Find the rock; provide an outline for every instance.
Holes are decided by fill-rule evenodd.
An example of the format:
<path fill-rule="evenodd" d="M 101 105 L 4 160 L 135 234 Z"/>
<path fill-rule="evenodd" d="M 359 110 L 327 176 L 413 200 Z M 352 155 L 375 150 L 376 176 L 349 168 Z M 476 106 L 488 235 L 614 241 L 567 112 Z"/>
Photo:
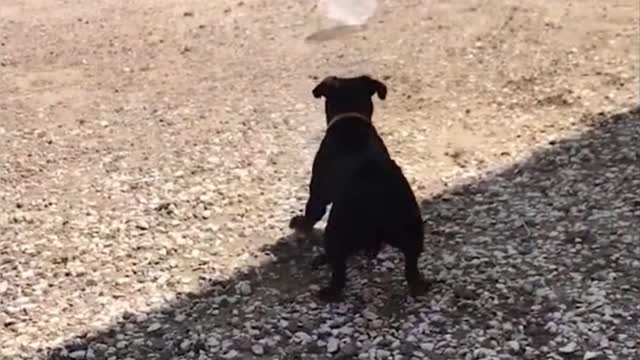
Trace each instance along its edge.
<path fill-rule="evenodd" d="M 147 328 L 147 332 L 154 332 L 162 328 L 162 325 L 159 323 L 153 323 Z"/>
<path fill-rule="evenodd" d="M 208 339 L 207 339 L 206 343 L 209 347 L 214 348 L 220 346 L 220 342 L 217 338 L 213 337 L 212 337 Z"/>
<path fill-rule="evenodd" d="M 558 351 L 564 354 L 569 354 L 574 353 L 577 349 L 578 346 L 577 345 L 575 342 L 571 342 L 566 345 L 558 349 Z"/>
<path fill-rule="evenodd" d="M 377 314 L 374 313 L 368 310 L 364 310 L 363 312 L 363 316 L 368 320 L 375 320 L 378 318 Z"/>
<path fill-rule="evenodd" d="M 475 292 L 471 289 L 467 288 L 463 286 L 459 286 L 455 288 L 454 287 L 453 293 L 459 298 L 467 300 L 473 300 L 477 299 L 477 296 Z"/>
<path fill-rule="evenodd" d="M 252 290 L 250 284 L 246 281 L 242 281 L 236 285 L 236 292 L 244 296 L 247 296 L 251 294 L 252 292 Z"/>
<path fill-rule="evenodd" d="M 608 338 L 603 336 L 600 341 L 600 344 L 599 344 L 601 348 L 608 348 L 610 344 Z"/>
<path fill-rule="evenodd" d="M 330 337 L 327 343 L 327 352 L 332 354 L 337 352 L 339 349 L 339 344 L 340 346 L 339 340 L 333 337 Z"/>
<path fill-rule="evenodd" d="M 376 352 L 376 359 L 381 360 L 385 360 L 390 358 L 391 356 L 391 352 L 388 351 L 383 349 L 378 349 Z"/>
<path fill-rule="evenodd" d="M 180 349 L 184 351 L 188 351 L 191 347 L 192 344 L 190 340 L 186 339 L 188 340 L 184 340 L 180 345 Z"/>
<path fill-rule="evenodd" d="M 555 322 L 551 321 L 545 325 L 545 329 L 549 331 L 551 333 L 557 333 L 558 331 L 558 326 Z"/>
<path fill-rule="evenodd" d="M 86 357 L 86 351 L 84 350 L 77 350 L 75 351 L 74 351 L 69 354 L 69 357 L 75 360 L 85 359 Z"/>
<path fill-rule="evenodd" d="M 311 341 L 312 341 L 312 337 L 306 333 L 301 331 L 294 333 L 294 337 L 298 339 L 301 343 L 305 344 Z"/>
<path fill-rule="evenodd" d="M 495 351 L 491 349 L 485 348 L 479 348 L 473 351 L 473 358 L 476 359 L 481 359 L 495 355 Z"/>
<path fill-rule="evenodd" d="M 345 344 L 341 347 L 340 351 L 336 358 L 341 359 L 351 359 L 355 357 L 358 353 L 359 352 L 358 347 L 352 342 L 348 342 L 350 343 Z"/>
<path fill-rule="evenodd" d="M 254 355 L 260 356 L 264 354 L 264 348 L 262 345 L 258 344 L 253 344 L 255 345 L 251 346 L 251 350 Z"/>
<path fill-rule="evenodd" d="M 371 322 L 371 327 L 375 329 L 378 329 L 382 327 L 384 323 L 383 320 L 379 319 L 377 319 L 372 321 Z"/>
<path fill-rule="evenodd" d="M 236 358 L 239 354 L 236 350 L 231 350 L 221 356 L 224 359 L 232 359 Z"/>
<path fill-rule="evenodd" d="M 519 352 L 521 348 L 519 342 L 514 340 L 510 341 L 508 341 L 507 344 L 510 350 L 514 352 Z"/>
<path fill-rule="evenodd" d="M 423 351 L 431 352 L 434 350 L 435 346 L 435 344 L 433 343 L 422 343 L 421 342 L 420 347 Z"/>
<path fill-rule="evenodd" d="M 148 230 L 150 227 L 148 223 L 144 220 L 138 220 L 135 225 L 137 229 L 142 230 Z"/>
<path fill-rule="evenodd" d="M 583 357 L 583 360 L 591 360 L 596 359 L 599 355 L 599 353 L 591 351 L 586 351 Z"/>

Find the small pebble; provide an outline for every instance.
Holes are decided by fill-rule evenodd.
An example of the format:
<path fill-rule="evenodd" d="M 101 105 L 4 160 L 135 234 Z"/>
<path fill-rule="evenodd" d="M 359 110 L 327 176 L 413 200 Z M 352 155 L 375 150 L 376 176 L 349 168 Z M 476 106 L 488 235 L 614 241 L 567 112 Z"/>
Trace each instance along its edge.
<path fill-rule="evenodd" d="M 84 350 L 76 350 L 78 351 L 74 351 L 69 354 L 69 357 L 75 360 L 85 359 L 86 357 L 86 351 Z"/>
<path fill-rule="evenodd" d="M 566 345 L 558 349 L 558 351 L 565 354 L 569 354 L 574 353 L 577 349 L 577 345 L 575 342 L 571 342 Z"/>
<path fill-rule="evenodd" d="M 160 329 L 163 326 L 159 323 L 153 323 L 147 328 L 147 332 L 154 332 Z"/>
<path fill-rule="evenodd" d="M 207 339 L 206 344 L 210 347 L 214 348 L 220 346 L 220 342 L 217 338 L 213 337 L 210 337 L 212 338 Z"/>
<path fill-rule="evenodd" d="M 338 351 L 339 350 L 339 346 L 340 344 L 338 339 L 332 337 L 328 339 L 327 346 L 327 352 L 332 354 Z"/>
<path fill-rule="evenodd" d="M 232 359 L 236 358 L 239 354 L 236 350 L 231 350 L 226 353 L 227 354 L 222 355 L 222 358 L 227 359 Z"/>
<path fill-rule="evenodd" d="M 596 359 L 599 355 L 599 353 L 591 351 L 586 351 L 583 357 L 583 360 L 591 360 Z"/>
<path fill-rule="evenodd" d="M 306 333 L 301 331 L 294 334 L 294 337 L 300 340 L 301 342 L 306 344 L 307 343 L 311 341 L 312 341 L 312 337 Z"/>
<path fill-rule="evenodd" d="M 376 353 L 376 358 L 379 360 L 385 360 L 390 358 L 391 357 L 391 353 L 389 351 L 382 349 L 378 349 Z"/>
<path fill-rule="evenodd" d="M 136 223 L 136 227 L 141 230 L 148 230 L 150 228 L 149 224 L 145 221 L 144 220 L 140 220 Z"/>
<path fill-rule="evenodd" d="M 264 354 L 264 347 L 259 344 L 254 344 L 251 348 L 253 354 L 257 355 L 259 356 Z"/>
<path fill-rule="evenodd" d="M 339 355 L 337 357 L 341 359 L 347 359 L 355 357 L 358 353 L 358 348 L 354 343 L 350 342 L 341 347 Z"/>
<path fill-rule="evenodd" d="M 190 340 L 184 340 L 180 345 L 180 349 L 184 351 L 186 351 L 190 349 L 191 345 L 192 344 Z"/>
<path fill-rule="evenodd" d="M 250 286 L 248 282 L 244 281 L 243 281 L 236 285 L 236 291 L 240 294 L 244 296 L 247 296 L 251 294 L 252 292 L 251 286 Z"/>
<path fill-rule="evenodd" d="M 422 343 L 421 345 L 420 343 L 420 348 L 425 351 L 431 352 L 434 350 L 435 346 L 435 344 L 433 343 Z"/>
<path fill-rule="evenodd" d="M 517 352 L 520 351 L 520 345 L 518 341 L 513 340 L 506 343 L 513 352 Z"/>

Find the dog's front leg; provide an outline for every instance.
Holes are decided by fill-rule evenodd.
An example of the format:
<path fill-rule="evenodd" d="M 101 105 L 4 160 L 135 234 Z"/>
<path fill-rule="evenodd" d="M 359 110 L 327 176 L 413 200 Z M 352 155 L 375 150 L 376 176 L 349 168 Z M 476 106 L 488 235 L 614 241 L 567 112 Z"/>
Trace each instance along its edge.
<path fill-rule="evenodd" d="M 316 223 L 326 214 L 326 209 L 330 202 L 330 197 L 328 185 L 328 179 L 332 155 L 329 147 L 326 143 L 327 139 L 325 136 L 314 158 L 309 187 L 309 197 L 306 203 L 304 215 L 298 215 L 293 217 L 290 222 L 289 227 L 304 235 L 303 236 L 308 237 Z"/>
<path fill-rule="evenodd" d="M 326 210 L 329 203 L 329 197 L 327 193 L 326 184 L 320 176 L 315 176 L 312 180 L 310 186 L 310 196 L 305 207 L 305 217 L 309 225 L 312 227 L 326 214 Z"/>
<path fill-rule="evenodd" d="M 326 210 L 329 203 L 329 199 L 324 179 L 319 174 L 315 174 L 312 177 L 310 187 L 309 197 L 306 203 L 304 215 L 294 216 L 290 222 L 289 227 L 303 233 L 306 236 L 308 236 L 317 222 L 326 214 Z"/>

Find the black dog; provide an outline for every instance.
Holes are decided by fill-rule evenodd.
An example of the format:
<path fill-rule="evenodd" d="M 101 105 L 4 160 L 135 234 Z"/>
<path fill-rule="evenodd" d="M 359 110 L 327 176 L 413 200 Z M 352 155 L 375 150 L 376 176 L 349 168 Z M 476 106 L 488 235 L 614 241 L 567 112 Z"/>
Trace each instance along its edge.
<path fill-rule="evenodd" d="M 316 266 L 328 261 L 332 269 L 331 283 L 319 293 L 323 300 L 335 300 L 346 285 L 346 262 L 352 254 L 363 250 L 372 255 L 377 254 L 385 242 L 403 251 L 405 262 L 405 275 L 411 294 L 415 296 L 422 294 L 428 289 L 428 285 L 418 270 L 418 259 L 423 251 L 424 232 L 422 219 L 416 199 L 407 180 L 399 167 L 391 158 L 383 142 L 372 123 L 373 105 L 371 98 L 375 93 L 382 100 L 386 99 L 387 88 L 383 83 L 368 76 L 361 76 L 353 78 L 327 77 L 312 90 L 315 98 L 325 97 L 325 108 L 327 129 L 313 163 L 309 198 L 306 204 L 304 216 L 294 216 L 289 227 L 308 234 L 316 223 L 323 217 L 329 204 L 333 204 L 324 235 L 325 253 L 314 260 Z"/>

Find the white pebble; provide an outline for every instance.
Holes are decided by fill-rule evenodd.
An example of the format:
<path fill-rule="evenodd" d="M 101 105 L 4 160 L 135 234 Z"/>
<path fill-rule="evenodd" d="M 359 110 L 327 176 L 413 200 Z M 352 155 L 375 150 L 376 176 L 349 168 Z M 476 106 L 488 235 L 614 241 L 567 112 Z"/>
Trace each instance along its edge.
<path fill-rule="evenodd" d="M 147 328 L 147 332 L 154 332 L 160 329 L 163 326 L 159 323 L 153 323 Z"/>
<path fill-rule="evenodd" d="M 583 360 L 592 360 L 597 358 L 599 354 L 599 353 L 591 351 L 586 351 L 584 355 Z"/>
<path fill-rule="evenodd" d="M 84 359 L 85 359 L 86 356 L 86 352 L 83 350 L 76 350 L 78 351 L 74 351 L 69 354 L 69 357 L 75 360 Z"/>
<path fill-rule="evenodd" d="M 376 320 L 378 318 L 377 314 L 374 313 L 368 310 L 364 310 L 366 311 L 363 311 L 363 315 L 366 319 L 371 320 Z"/>
<path fill-rule="evenodd" d="M 252 346 L 251 349 L 253 353 L 254 354 L 259 356 L 264 354 L 264 349 L 261 345 L 257 344 L 256 344 Z"/>
<path fill-rule="evenodd" d="M 431 352 L 434 350 L 435 346 L 435 344 L 433 343 L 422 343 L 421 345 L 420 343 L 420 348 L 425 351 Z"/>
<path fill-rule="evenodd" d="M 180 345 L 181 350 L 186 351 L 191 347 L 191 341 L 189 340 L 184 340 Z"/>
<path fill-rule="evenodd" d="M 520 345 L 518 341 L 513 340 L 508 342 L 507 343 L 507 344 L 512 351 L 517 352 L 520 350 Z"/>
<path fill-rule="evenodd" d="M 312 337 L 306 333 L 301 331 L 294 334 L 294 337 L 298 339 L 301 343 L 305 344 L 311 341 L 312 339 Z"/>
<path fill-rule="evenodd" d="M 335 338 L 332 337 L 328 339 L 327 346 L 327 352 L 332 354 L 338 351 L 339 347 L 339 340 Z"/>
<path fill-rule="evenodd" d="M 251 287 L 248 282 L 244 281 L 242 281 L 236 285 L 236 292 L 242 295 L 246 296 L 250 295 L 252 291 Z"/>
<path fill-rule="evenodd" d="M 389 351 L 382 349 L 378 349 L 377 352 L 376 356 L 378 360 L 385 360 L 390 358 L 391 357 L 391 353 Z"/>
<path fill-rule="evenodd" d="M 214 348 L 219 346 L 220 344 L 219 340 L 213 337 L 211 338 L 209 338 L 206 342 L 206 344 L 210 347 Z"/>
<path fill-rule="evenodd" d="M 575 352 L 577 349 L 577 345 L 575 342 L 571 342 L 566 345 L 558 349 L 561 353 L 569 354 Z"/>

